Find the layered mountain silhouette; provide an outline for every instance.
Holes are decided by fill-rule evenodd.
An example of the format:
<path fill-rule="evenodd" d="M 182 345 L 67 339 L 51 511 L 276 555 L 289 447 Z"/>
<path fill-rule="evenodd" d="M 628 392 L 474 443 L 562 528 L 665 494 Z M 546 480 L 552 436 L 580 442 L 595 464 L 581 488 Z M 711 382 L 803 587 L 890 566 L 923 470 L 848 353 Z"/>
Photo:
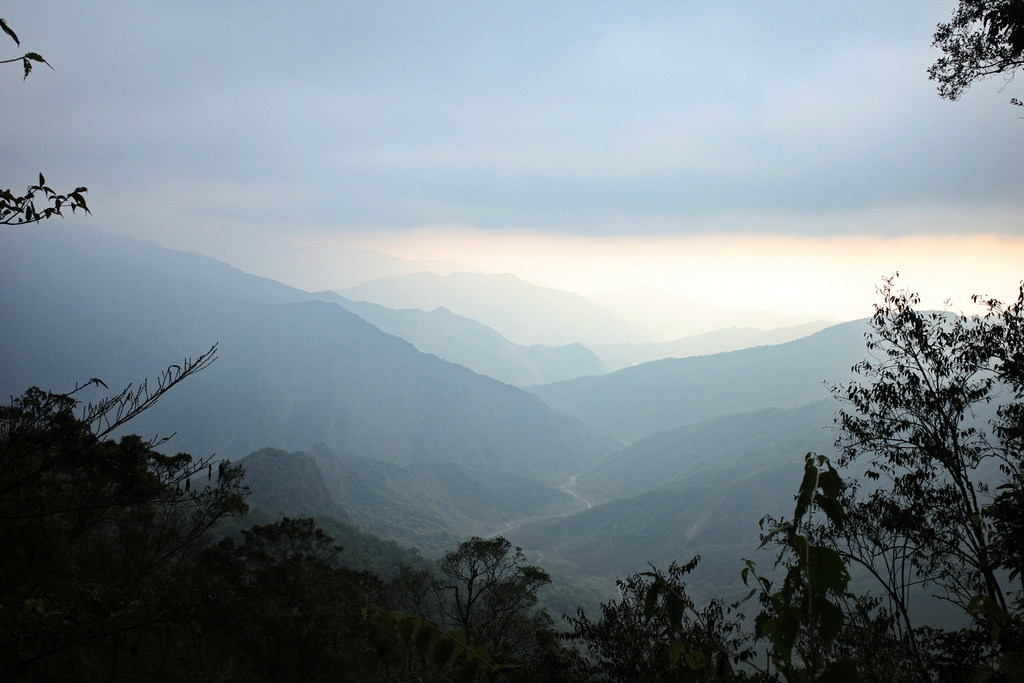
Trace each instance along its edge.
<path fill-rule="evenodd" d="M 516 386 L 550 383 L 583 376 L 604 374 L 605 366 L 593 351 L 580 344 L 556 346 L 514 344 L 493 329 L 467 317 L 458 315 L 443 307 L 430 311 L 415 309 L 392 309 L 373 303 L 349 300 L 331 292 L 321 292 L 316 295 L 326 301 L 334 301 L 386 332 L 405 339 L 422 351 L 464 366 L 474 371 Z"/>
<path fill-rule="evenodd" d="M 584 465 L 613 449 L 610 441 L 596 435 L 573 418 L 554 412 L 531 394 L 417 350 L 406 341 L 384 333 L 341 306 L 312 299 L 310 294 L 250 275 L 201 255 L 166 250 L 153 243 L 114 237 L 86 229 L 50 225 L 0 233 L 0 308 L 3 312 L 4 342 L 0 350 L 0 393 L 16 396 L 32 385 L 63 392 L 95 376 L 114 389 L 140 380 L 219 344 L 219 360 L 175 390 L 131 424 L 131 430 L 145 435 L 178 433 L 166 448 L 236 459 L 266 446 L 293 451 L 319 441 L 340 451 L 400 464 L 435 461 L 556 479 L 579 471 Z"/>
<path fill-rule="evenodd" d="M 664 359 L 641 364 L 599 377 L 585 377 L 558 383 L 530 388 L 555 409 L 576 416 L 592 427 L 624 441 L 631 442 L 656 433 L 726 414 L 748 412 L 772 407 L 783 408 L 794 407 L 830 396 L 827 384 L 837 384 L 850 379 L 852 366 L 865 355 L 863 335 L 867 329 L 864 320 L 836 325 L 804 338 L 782 344 L 758 347 L 708 356 Z"/>
<path fill-rule="evenodd" d="M 730 327 L 681 338 L 666 342 L 652 342 L 637 344 L 594 345 L 590 348 L 599 358 L 608 372 L 655 360 L 715 354 L 760 346 L 780 344 L 807 336 L 836 324 L 824 321 L 814 321 L 795 326 L 763 330 L 751 327 Z"/>
<path fill-rule="evenodd" d="M 663 568 L 674 560 L 684 562 L 699 554 L 703 559 L 693 578 L 695 595 L 705 595 L 700 586 L 715 586 L 706 595 L 720 594 L 722 586 L 731 586 L 729 597 L 740 597 L 743 588 L 739 580 L 743 559 L 755 559 L 761 530 L 757 521 L 767 515 L 779 517 L 791 514 L 793 497 L 799 485 L 805 453 L 832 454 L 835 435 L 830 428 L 837 404 L 831 399 L 786 410 L 773 409 L 721 417 L 650 436 L 604 459 L 577 479 L 576 490 L 593 503 L 593 507 L 572 515 L 530 522 L 509 532 L 508 539 L 543 556 L 543 566 L 575 576 L 612 577 L 650 569 L 650 564 Z M 768 574 L 774 556 L 760 557 Z"/>
<path fill-rule="evenodd" d="M 614 314 L 588 299 L 573 293 L 532 285 L 511 274 L 454 273 L 442 276 L 427 271 L 411 275 L 378 279 L 337 292 L 348 299 L 371 302 L 395 309 L 412 308 L 431 311 L 441 306 L 457 314 L 471 318 L 492 328 L 514 343 L 526 345 L 539 344 L 558 346 L 575 343 L 600 344 L 651 341 L 650 333 Z"/>

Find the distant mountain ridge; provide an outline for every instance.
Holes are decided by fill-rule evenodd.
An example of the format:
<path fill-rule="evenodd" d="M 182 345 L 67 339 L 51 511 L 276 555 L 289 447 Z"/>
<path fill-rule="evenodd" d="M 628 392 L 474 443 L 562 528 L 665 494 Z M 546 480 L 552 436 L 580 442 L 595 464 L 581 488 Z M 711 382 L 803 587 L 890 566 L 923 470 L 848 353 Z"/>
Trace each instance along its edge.
<path fill-rule="evenodd" d="M 222 255 L 224 260 L 248 272 L 253 272 L 306 291 L 334 290 L 352 287 L 376 278 L 398 276 L 427 271 L 443 274 L 475 270 L 472 266 L 464 263 L 430 260 L 408 260 L 368 249 L 322 245 L 313 246 L 279 242 L 270 253 L 261 245 L 234 244 L 231 253 Z"/>
<path fill-rule="evenodd" d="M 580 344 L 571 344 L 563 346 L 523 345 L 512 343 L 493 329 L 467 317 L 458 315 L 443 307 L 430 311 L 415 309 L 393 309 L 369 302 L 353 301 L 332 292 L 320 292 L 315 295 L 326 301 L 333 301 L 384 331 L 409 341 L 420 350 L 515 386 L 549 383 L 589 375 L 604 374 L 606 368 L 594 352 Z"/>
<path fill-rule="evenodd" d="M 346 298 L 375 303 L 394 309 L 414 308 L 430 311 L 443 307 L 457 314 L 471 318 L 492 328 L 514 343 L 526 345 L 537 344 L 560 346 L 573 343 L 594 344 L 649 341 L 650 333 L 625 320 L 586 298 L 572 293 L 533 285 L 511 274 L 452 273 L 443 277 L 426 271 L 412 275 L 379 279 L 337 292 Z"/>
<path fill-rule="evenodd" d="M 597 345 L 590 347 L 610 372 L 642 363 L 667 358 L 679 358 L 715 354 L 759 346 L 780 344 L 802 338 L 836 324 L 828 321 L 814 321 L 795 326 L 763 330 L 750 327 L 736 327 L 726 328 L 665 342 L 654 342 L 636 344 Z"/>
<path fill-rule="evenodd" d="M 614 449 L 614 444 L 583 427 L 577 420 L 548 409 L 536 396 L 419 351 L 403 340 L 386 334 L 337 305 L 309 299 L 310 294 L 244 273 L 212 259 L 84 229 L 49 226 L 0 232 L 0 302 L 6 335 L 0 351 L 0 394 L 19 395 L 32 384 L 61 391 L 96 376 L 113 388 L 135 383 L 220 342 L 219 361 L 175 390 L 130 425 L 144 435 L 178 433 L 168 447 L 203 455 L 213 453 L 234 459 L 265 446 L 294 451 L 319 440 L 340 451 L 401 463 L 437 460 L 556 479 L 578 471 L 583 464 Z"/>
<path fill-rule="evenodd" d="M 745 310 L 732 308 L 726 304 L 709 305 L 650 286 L 595 293 L 586 296 L 608 310 L 656 334 L 663 340 L 671 340 L 734 327 L 750 327 L 764 331 L 784 327 L 790 327 L 821 319 L 821 314 L 787 313 L 769 310 Z"/>
<path fill-rule="evenodd" d="M 764 346 L 707 356 L 652 361 L 599 377 L 585 377 L 554 384 L 528 388 L 555 409 L 576 416 L 595 429 L 628 443 L 656 433 L 726 414 L 753 411 L 771 407 L 786 408 L 798 406 L 830 396 L 825 382 L 838 383 L 850 378 L 850 368 L 864 356 L 863 334 L 868 330 L 863 320 L 833 326 L 804 338 L 778 345 Z"/>

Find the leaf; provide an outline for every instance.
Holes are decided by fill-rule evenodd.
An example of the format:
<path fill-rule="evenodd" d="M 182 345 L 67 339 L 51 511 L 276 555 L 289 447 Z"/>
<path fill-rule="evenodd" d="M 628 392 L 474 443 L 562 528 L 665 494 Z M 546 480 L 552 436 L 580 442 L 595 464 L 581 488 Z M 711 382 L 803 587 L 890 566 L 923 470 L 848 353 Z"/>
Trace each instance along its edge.
<path fill-rule="evenodd" d="M 830 601 L 824 600 L 818 600 L 815 604 L 819 612 L 820 622 L 820 633 L 826 647 L 830 646 L 835 640 L 841 632 L 845 619 L 842 609 Z"/>
<path fill-rule="evenodd" d="M 671 643 L 669 647 L 668 654 L 669 660 L 672 665 L 675 665 L 684 652 L 686 648 L 684 643 L 677 641 Z"/>
<path fill-rule="evenodd" d="M 411 642 L 415 628 L 415 624 L 411 618 L 401 615 L 403 616 L 398 617 L 397 630 L 405 642 Z"/>
<path fill-rule="evenodd" d="M 457 675 L 457 681 L 460 683 L 471 683 L 475 677 L 478 666 L 477 660 L 469 659 L 463 663 Z"/>
<path fill-rule="evenodd" d="M 0 28 L 15 41 L 16 44 L 20 46 L 20 41 L 15 33 L 7 24 L 1 17 L 0 20 Z"/>
<path fill-rule="evenodd" d="M 489 651 L 483 645 L 472 645 L 467 648 L 467 659 L 470 654 L 481 663 L 487 664 L 491 664 L 491 657 Z"/>
<path fill-rule="evenodd" d="M 645 600 L 644 607 L 644 613 L 645 619 L 650 619 L 654 612 L 657 604 L 657 600 L 662 586 L 660 576 L 651 585 L 648 590 Z"/>
<path fill-rule="evenodd" d="M 993 672 L 989 667 L 982 665 L 972 670 L 967 679 L 967 683 L 983 683 L 989 680 L 993 677 Z"/>
<path fill-rule="evenodd" d="M 665 606 L 671 628 L 676 631 L 681 630 L 684 607 L 681 597 L 675 591 L 671 590 L 666 593 L 665 600 Z"/>
<path fill-rule="evenodd" d="M 834 549 L 820 546 L 812 546 L 807 549 L 807 581 L 816 591 L 840 593 L 846 589 L 850 578 L 847 568 L 841 556 Z"/>
<path fill-rule="evenodd" d="M 697 651 L 693 651 L 688 653 L 687 654 L 685 659 L 688 667 L 691 671 L 698 672 L 703 671 L 707 666 L 707 658 L 704 653 Z"/>
<path fill-rule="evenodd" d="M 804 476 L 799 488 L 794 516 L 794 522 L 798 523 L 804 515 L 809 507 L 816 489 L 819 472 L 814 460 L 814 454 L 808 453 L 805 460 L 805 467 Z"/>
<path fill-rule="evenodd" d="M 829 662 L 821 674 L 820 680 L 838 683 L 858 683 L 861 679 L 855 663 L 850 658 Z"/>
<path fill-rule="evenodd" d="M 442 667 L 451 661 L 455 652 L 456 642 L 448 637 L 443 637 L 434 645 L 432 653 L 434 662 L 438 667 Z"/>
<path fill-rule="evenodd" d="M 414 643 L 417 649 L 421 652 L 426 652 L 430 647 L 435 635 L 436 631 L 428 626 L 427 622 L 421 622 L 414 635 Z"/>
<path fill-rule="evenodd" d="M 791 661 L 793 647 L 800 632 L 801 615 L 798 607 L 791 607 L 779 616 L 765 623 L 762 627 L 774 645 L 779 656 L 786 662 Z"/>
<path fill-rule="evenodd" d="M 461 649 L 465 649 L 466 643 L 464 634 L 460 631 L 454 629 L 446 631 L 444 635 L 454 643 Z"/>

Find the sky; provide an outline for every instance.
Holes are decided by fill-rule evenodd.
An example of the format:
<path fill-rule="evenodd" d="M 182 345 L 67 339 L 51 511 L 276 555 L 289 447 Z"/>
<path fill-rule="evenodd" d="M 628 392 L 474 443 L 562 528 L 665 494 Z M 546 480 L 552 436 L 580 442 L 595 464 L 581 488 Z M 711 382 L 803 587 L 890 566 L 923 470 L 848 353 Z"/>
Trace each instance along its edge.
<path fill-rule="evenodd" d="M 869 315 L 881 277 L 894 273 L 934 305 L 950 297 L 958 307 L 974 292 L 1010 298 L 1024 276 L 1024 111 L 1008 104 L 1011 97 L 1024 98 L 1024 80 L 979 82 L 958 103 L 939 99 L 925 71 L 940 53 L 930 45 L 936 24 L 949 18 L 956 3 L 939 0 L 628 2 L 390 2 L 0 2 L 0 14 L 22 39 L 22 50 L 0 35 L 0 59 L 35 50 L 49 60 L 23 81 L 18 64 L 0 70 L 4 109 L 0 131 L 0 186 L 26 186 L 40 170 L 56 188 L 86 185 L 93 214 L 84 225 L 210 255 L 257 274 L 286 246 L 371 248 L 402 258 L 458 261 L 486 271 L 513 272 L 534 283 L 587 293 L 651 284 L 708 303 L 855 318 Z M 277 277 L 307 287 L 299 268 Z"/>

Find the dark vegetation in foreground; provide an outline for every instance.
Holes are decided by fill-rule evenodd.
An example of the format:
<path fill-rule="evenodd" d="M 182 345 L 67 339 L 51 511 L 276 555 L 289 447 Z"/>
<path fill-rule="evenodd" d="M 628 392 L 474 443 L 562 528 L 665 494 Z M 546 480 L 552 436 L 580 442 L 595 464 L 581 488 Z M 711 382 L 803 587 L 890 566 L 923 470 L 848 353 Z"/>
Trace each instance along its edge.
<path fill-rule="evenodd" d="M 791 518 L 762 519 L 762 545 L 777 552 L 775 567 L 737 566 L 751 593 L 740 603 L 692 600 L 685 584 L 700 559 L 620 580 L 620 596 L 589 615 L 581 608 L 560 634 L 545 611 L 536 609 L 538 591 L 552 580 L 505 539 L 472 537 L 431 565 L 416 554 L 359 533 L 343 520 L 331 521 L 329 531 L 350 545 L 346 552 L 312 518 L 275 518 L 255 509 L 248 518 L 243 470 L 227 462 L 158 453 L 162 440 L 112 436 L 177 384 L 212 363 L 215 350 L 166 371 L 156 382 L 83 407 L 78 390 L 60 395 L 32 388 L 0 412 L 0 678 L 27 681 L 466 681 L 476 679 L 516 681 L 1024 681 L 1024 286 L 1014 304 L 985 301 L 986 315 L 970 317 L 917 311 L 918 299 L 887 282 L 871 325 L 867 359 L 855 367 L 863 380 L 832 388 L 841 404 L 837 461 L 808 453 Z M 1020 0 L 962 0 L 950 24 L 940 25 L 935 42 L 947 54 L 931 70 L 943 96 L 955 99 L 974 81 L 1024 66 L 1024 13 Z M 23 196 L 0 188 L 0 225 L 30 224 L 86 206 L 83 187 L 61 196 L 40 178 Z M 915 603 L 939 600 L 961 614 L 963 626 L 942 628 L 922 623 Z M 27 77 L 40 55 L 18 56 Z M 0 29 L 21 44 L 2 19 Z"/>
<path fill-rule="evenodd" d="M 917 298 L 886 283 L 867 339 L 869 355 L 857 368 L 862 380 L 832 389 L 841 404 L 837 463 L 808 454 L 792 517 L 762 520 L 763 544 L 777 551 L 776 567 L 736 566 L 751 594 L 739 604 L 716 599 L 698 605 L 687 593 L 686 581 L 699 559 L 622 579 L 619 599 L 564 617 L 568 629 L 559 631 L 546 611 L 537 609 L 538 591 L 552 580 L 505 539 L 473 537 L 432 564 L 415 553 L 355 531 L 345 520 L 327 522 L 327 531 L 310 518 L 273 518 L 261 510 L 248 511 L 243 471 L 227 462 L 159 454 L 160 441 L 108 437 L 180 382 L 212 363 L 214 351 L 169 370 L 155 383 L 85 407 L 75 396 L 32 389 L 0 411 L 0 582 L 0 677 L 28 681 L 244 681 L 340 681 L 495 680 L 524 681 L 829 680 L 1023 680 L 1024 524 L 1024 295 L 1009 307 L 989 300 L 987 315 L 970 317 L 916 310 Z M 964 627 L 942 629 L 919 623 L 915 600 L 945 600 L 962 614 Z M 328 513 L 312 495 L 311 512 Z M 863 574 L 854 594 L 850 575 Z M 343 551 L 331 534 L 351 545 Z"/>

